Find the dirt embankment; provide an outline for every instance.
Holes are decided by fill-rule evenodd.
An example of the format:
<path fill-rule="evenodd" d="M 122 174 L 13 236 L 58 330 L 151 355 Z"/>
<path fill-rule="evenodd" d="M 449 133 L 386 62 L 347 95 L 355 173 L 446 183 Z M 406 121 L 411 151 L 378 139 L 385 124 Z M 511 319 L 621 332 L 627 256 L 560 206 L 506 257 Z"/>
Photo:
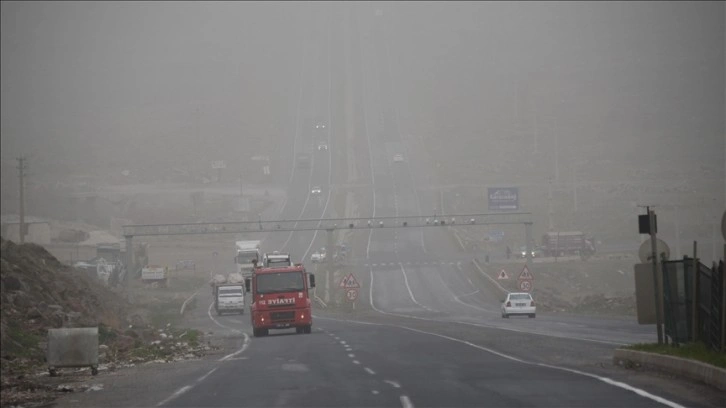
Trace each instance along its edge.
<path fill-rule="evenodd" d="M 61 263 L 44 248 L 34 244 L 19 245 L 0 238 L 0 331 L 2 368 L 0 372 L 2 387 L 0 394 L 0 406 L 22 405 L 26 407 L 51 401 L 60 393 L 76 391 L 65 384 L 58 385 L 58 378 L 49 378 L 45 361 L 47 330 L 51 328 L 99 327 L 99 368 L 101 372 L 150 361 L 167 362 L 200 357 L 213 348 L 205 344 L 201 332 L 174 328 L 168 324 L 154 328 L 141 313 L 144 305 L 131 305 L 120 291 L 107 288 L 94 277 Z M 67 370 L 60 371 L 60 381 L 67 381 L 75 375 L 91 376 L 87 370 Z"/>

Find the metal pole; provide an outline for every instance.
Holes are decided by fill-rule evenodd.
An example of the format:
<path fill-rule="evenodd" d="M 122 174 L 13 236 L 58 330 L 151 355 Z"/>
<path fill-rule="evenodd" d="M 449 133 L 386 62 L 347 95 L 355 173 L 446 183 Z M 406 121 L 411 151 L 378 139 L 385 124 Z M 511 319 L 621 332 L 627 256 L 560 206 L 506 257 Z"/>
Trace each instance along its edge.
<path fill-rule="evenodd" d="M 526 263 L 527 267 L 531 273 L 533 272 L 532 267 L 532 247 L 531 249 L 532 233 L 531 229 L 533 224 L 530 222 L 525 224 L 526 254 Z"/>
<path fill-rule="evenodd" d="M 699 332 L 699 321 L 698 317 L 699 303 L 699 275 L 700 275 L 697 256 L 697 242 L 693 241 L 693 246 L 692 273 L 693 273 L 692 298 L 692 341 L 697 341 Z"/>
<path fill-rule="evenodd" d="M 573 193 L 574 207 L 574 211 L 577 212 L 578 210 L 577 190 L 576 169 L 576 168 L 573 164 Z"/>
<path fill-rule="evenodd" d="M 658 344 L 663 344 L 662 311 L 661 296 L 662 292 L 661 279 L 659 279 L 658 266 L 657 247 L 655 227 L 655 215 L 654 211 L 651 211 L 649 207 L 646 207 L 648 212 L 651 242 L 651 249 L 652 267 L 654 283 L 656 322 L 657 335 L 658 339 Z"/>
<path fill-rule="evenodd" d="M 125 236 L 126 252 L 126 274 L 125 281 L 128 282 L 133 278 L 133 274 L 137 271 L 134 270 L 134 259 L 133 236 Z"/>
<path fill-rule="evenodd" d="M 552 196 L 552 181 L 550 178 L 548 186 L 548 212 L 549 230 L 550 232 L 554 231 L 553 218 Z"/>
<path fill-rule="evenodd" d="M 558 158 L 559 156 L 558 137 L 557 120 L 555 116 L 554 127 L 555 151 L 555 182 L 559 184 L 559 163 Z"/>

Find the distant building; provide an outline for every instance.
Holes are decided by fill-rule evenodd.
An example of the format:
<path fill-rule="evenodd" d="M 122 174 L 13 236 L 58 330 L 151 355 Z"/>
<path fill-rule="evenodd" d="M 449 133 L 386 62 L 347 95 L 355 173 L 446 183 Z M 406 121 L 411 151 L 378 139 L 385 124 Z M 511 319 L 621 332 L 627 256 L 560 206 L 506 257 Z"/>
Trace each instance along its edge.
<path fill-rule="evenodd" d="M 36 217 L 30 216 L 26 216 L 24 220 L 27 227 L 27 232 L 25 235 L 25 243 L 30 242 L 43 245 L 51 243 L 51 229 L 49 221 Z M 0 233 L 4 239 L 10 240 L 16 243 L 20 243 L 20 223 L 18 215 L 1 215 L 0 218 L 1 229 L 0 227 Z"/>

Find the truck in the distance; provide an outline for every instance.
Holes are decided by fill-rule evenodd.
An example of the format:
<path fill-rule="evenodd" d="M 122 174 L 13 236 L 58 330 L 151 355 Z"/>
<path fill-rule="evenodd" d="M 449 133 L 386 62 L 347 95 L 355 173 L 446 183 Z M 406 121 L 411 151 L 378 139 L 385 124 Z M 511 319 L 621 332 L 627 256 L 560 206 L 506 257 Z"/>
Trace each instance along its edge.
<path fill-rule="evenodd" d="M 553 257 L 573 255 L 578 255 L 586 259 L 595 253 L 595 249 L 593 240 L 587 237 L 584 233 L 577 231 L 565 231 L 563 232 L 549 232 L 543 235 L 541 249 L 545 256 Z"/>
<path fill-rule="evenodd" d="M 262 258 L 262 267 L 279 267 L 292 266 L 291 257 L 289 253 L 280 253 L 279 251 L 275 251 L 271 253 L 265 253 Z"/>
<path fill-rule="evenodd" d="M 251 275 L 255 266 L 260 260 L 260 249 L 261 241 L 257 240 L 249 240 L 245 241 L 236 241 L 236 253 L 235 258 L 236 272 L 240 273 L 242 276 L 247 277 Z"/>
<path fill-rule="evenodd" d="M 312 307 L 309 290 L 315 287 L 315 275 L 307 272 L 302 264 L 296 264 L 292 266 L 267 268 L 263 267 L 255 268 L 251 277 L 245 279 L 246 291 L 251 293 L 250 315 L 254 337 L 266 336 L 270 329 L 282 329 L 295 328 L 298 334 L 304 333 L 309 334 L 312 329 Z"/>
<path fill-rule="evenodd" d="M 244 314 L 245 300 L 245 296 L 244 279 L 241 274 L 233 273 L 226 277 L 223 275 L 215 275 L 210 284 L 212 288 L 215 310 L 218 316 L 226 312 L 231 312 Z"/>

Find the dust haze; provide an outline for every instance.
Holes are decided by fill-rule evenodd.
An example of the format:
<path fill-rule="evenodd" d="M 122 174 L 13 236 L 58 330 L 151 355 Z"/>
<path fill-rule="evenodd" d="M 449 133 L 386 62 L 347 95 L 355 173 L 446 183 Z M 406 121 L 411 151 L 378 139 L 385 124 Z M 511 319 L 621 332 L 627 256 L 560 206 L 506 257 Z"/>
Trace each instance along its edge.
<path fill-rule="evenodd" d="M 661 236 L 684 255 L 694 239 L 704 243 L 708 260 L 721 237 L 717 229 L 726 199 L 726 148 L 724 86 L 725 15 L 723 2 L 557 3 L 464 2 L 460 3 L 373 2 L 347 4 L 359 27 L 377 19 L 387 43 L 402 134 L 418 143 L 412 161 L 427 160 L 437 168 L 437 179 L 421 181 L 470 200 L 457 206 L 460 211 L 486 212 L 486 186 L 519 186 L 522 210 L 533 212 L 536 237 L 549 229 L 588 231 L 603 249 L 638 250 L 637 205 L 659 206 Z M 285 187 L 292 159 L 281 146 L 292 143 L 299 87 L 301 58 L 316 51 L 303 48 L 303 38 L 326 28 L 319 17 L 334 3 L 175 2 L 2 2 L 2 127 L 2 214 L 18 213 L 17 157 L 28 156 L 27 214 L 50 219 L 80 220 L 107 228 L 114 217 L 149 223 L 132 212 L 134 206 L 115 206 L 101 195 L 96 212 L 74 213 L 72 194 L 119 186 L 222 183 Z M 270 156 L 272 175 L 265 176 L 252 156 Z M 227 163 L 221 181 L 210 167 L 212 160 Z M 331 67 L 342 70 L 347 64 L 331 62 Z"/>

